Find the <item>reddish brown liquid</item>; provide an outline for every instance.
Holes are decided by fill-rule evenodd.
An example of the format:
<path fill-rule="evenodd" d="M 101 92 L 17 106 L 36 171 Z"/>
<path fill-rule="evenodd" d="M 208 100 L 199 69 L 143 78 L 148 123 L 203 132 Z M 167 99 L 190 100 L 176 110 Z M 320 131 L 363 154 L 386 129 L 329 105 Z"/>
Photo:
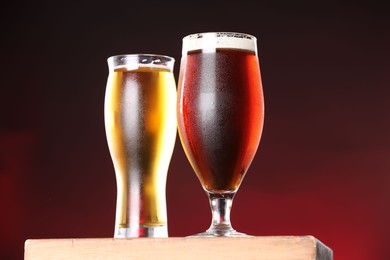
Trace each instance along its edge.
<path fill-rule="evenodd" d="M 195 172 L 204 188 L 210 192 L 218 193 L 229 192 L 237 190 L 256 152 L 262 134 L 264 111 L 263 96 L 258 57 L 252 52 L 229 49 L 218 49 L 214 52 L 206 52 L 194 51 L 183 57 L 181 67 L 178 89 L 179 96 L 178 109 L 178 127 L 181 140 L 187 156 Z"/>

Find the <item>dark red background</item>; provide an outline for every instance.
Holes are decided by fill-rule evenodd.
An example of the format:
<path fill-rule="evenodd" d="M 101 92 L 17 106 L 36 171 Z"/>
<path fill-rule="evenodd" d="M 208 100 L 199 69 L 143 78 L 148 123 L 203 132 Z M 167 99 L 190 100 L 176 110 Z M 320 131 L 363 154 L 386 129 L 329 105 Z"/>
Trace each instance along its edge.
<path fill-rule="evenodd" d="M 242 0 L 233 4 L 225 1 L 200 1 L 192 3 L 171 3 L 167 1 L 80 1 L 76 3 L 65 1 L 17 1 L 2 4 L 1 15 L 0 158 L 0 259 L 22 259 L 24 240 L 31 238 L 70 238 L 111 237 L 113 233 L 116 192 L 115 177 L 105 138 L 103 118 L 103 101 L 108 70 L 106 60 L 109 55 L 129 53 L 159 53 L 176 57 L 175 74 L 177 79 L 181 52 L 181 38 L 188 34 L 205 31 L 235 31 L 257 35 L 266 106 L 266 120 L 260 148 L 236 197 L 232 212 L 232 222 L 236 229 L 258 236 L 279 235 L 313 235 L 332 248 L 336 259 L 390 259 L 388 244 L 390 209 L 390 13 L 387 5 L 377 1 L 332 2 L 322 1 L 261 1 L 252 3 Z M 170 236 L 184 236 L 205 230 L 211 221 L 207 198 L 190 167 L 178 140 L 169 172 L 167 191 Z"/>

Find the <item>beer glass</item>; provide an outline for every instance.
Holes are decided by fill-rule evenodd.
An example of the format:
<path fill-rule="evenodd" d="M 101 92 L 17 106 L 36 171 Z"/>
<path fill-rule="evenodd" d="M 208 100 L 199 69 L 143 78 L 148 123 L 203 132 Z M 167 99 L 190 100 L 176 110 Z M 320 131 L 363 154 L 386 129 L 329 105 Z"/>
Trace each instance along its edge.
<path fill-rule="evenodd" d="M 177 115 L 179 136 L 187 157 L 196 175 L 209 198 L 212 214 L 212 221 L 209 230 L 193 236 L 249 236 L 233 230 L 230 219 L 230 212 L 233 199 L 253 159 L 259 144 L 263 127 L 264 109 L 262 85 L 257 50 L 256 37 L 247 34 L 227 32 L 209 32 L 189 35 L 183 38 L 182 53 L 178 85 Z"/>
<path fill-rule="evenodd" d="M 167 227 L 166 194 L 165 194 L 167 174 L 176 138 L 177 129 L 176 118 L 176 86 L 173 73 L 174 59 L 167 56 L 146 54 L 112 56 L 107 59 L 109 71 L 106 89 L 104 108 L 104 117 L 107 141 L 115 171 L 117 188 L 116 212 L 114 238 L 141 237 L 168 237 Z"/>

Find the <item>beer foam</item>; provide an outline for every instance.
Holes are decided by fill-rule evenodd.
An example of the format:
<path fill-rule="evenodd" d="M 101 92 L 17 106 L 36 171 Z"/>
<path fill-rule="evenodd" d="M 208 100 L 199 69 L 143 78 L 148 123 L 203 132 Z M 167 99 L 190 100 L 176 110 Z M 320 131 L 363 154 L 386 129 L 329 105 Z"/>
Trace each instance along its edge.
<path fill-rule="evenodd" d="M 240 49 L 252 51 L 257 54 L 257 41 L 256 37 L 248 34 L 232 32 L 209 32 L 205 33 L 198 33 L 189 35 L 183 38 L 182 55 L 186 55 L 189 51 L 199 50 L 201 49 L 205 52 L 211 52 L 218 48 L 225 48 Z"/>

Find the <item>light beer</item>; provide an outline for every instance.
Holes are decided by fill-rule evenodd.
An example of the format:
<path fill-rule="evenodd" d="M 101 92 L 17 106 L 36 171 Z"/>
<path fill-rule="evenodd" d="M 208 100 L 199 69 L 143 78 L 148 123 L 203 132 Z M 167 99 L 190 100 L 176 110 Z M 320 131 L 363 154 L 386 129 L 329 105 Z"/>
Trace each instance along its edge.
<path fill-rule="evenodd" d="M 165 190 L 168 169 L 176 138 L 176 87 L 174 77 L 171 69 L 160 66 L 135 66 L 131 65 L 113 67 L 109 74 L 106 91 L 104 112 L 107 141 L 115 170 L 117 185 L 117 201 L 116 212 L 115 237 L 167 236 L 167 220 Z"/>

